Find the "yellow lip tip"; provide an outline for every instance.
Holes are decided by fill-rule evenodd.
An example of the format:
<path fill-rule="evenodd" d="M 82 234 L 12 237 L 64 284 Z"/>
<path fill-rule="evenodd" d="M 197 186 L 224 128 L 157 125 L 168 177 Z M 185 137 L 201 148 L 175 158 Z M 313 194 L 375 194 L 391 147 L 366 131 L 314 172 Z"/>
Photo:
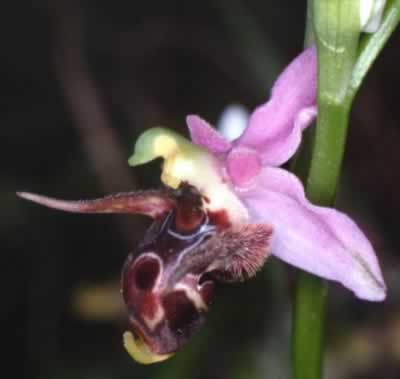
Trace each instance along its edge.
<path fill-rule="evenodd" d="M 167 354 L 161 355 L 151 352 L 146 344 L 140 339 L 135 339 L 133 335 L 130 331 L 126 331 L 123 335 L 123 343 L 125 348 L 129 354 L 133 359 L 139 363 L 144 364 L 150 364 L 154 363 L 161 362 L 171 357 L 174 354 Z"/>

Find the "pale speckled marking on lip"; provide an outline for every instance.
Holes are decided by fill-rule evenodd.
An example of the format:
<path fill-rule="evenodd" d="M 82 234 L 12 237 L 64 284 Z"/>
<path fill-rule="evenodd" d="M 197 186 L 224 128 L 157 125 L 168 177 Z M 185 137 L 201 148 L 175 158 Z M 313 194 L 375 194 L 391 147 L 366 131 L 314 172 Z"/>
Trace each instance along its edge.
<path fill-rule="evenodd" d="M 153 318 L 150 318 L 144 315 L 143 316 L 143 320 L 148 328 L 152 331 L 154 331 L 158 325 L 162 322 L 165 315 L 165 313 L 161 305 L 159 304 L 158 303 L 157 308 L 155 314 Z"/>
<path fill-rule="evenodd" d="M 152 252 L 146 252 L 138 258 L 134 264 L 133 269 L 144 260 L 149 257 L 156 260 L 159 265 L 159 272 L 156 280 L 150 293 L 156 293 L 160 288 L 162 284 L 162 276 L 164 269 L 163 260 L 162 262 L 161 258 Z M 161 305 L 162 304 L 157 304 L 157 308 L 154 317 L 151 318 L 143 315 L 143 320 L 148 328 L 152 331 L 159 325 L 165 315 L 165 313 Z"/>

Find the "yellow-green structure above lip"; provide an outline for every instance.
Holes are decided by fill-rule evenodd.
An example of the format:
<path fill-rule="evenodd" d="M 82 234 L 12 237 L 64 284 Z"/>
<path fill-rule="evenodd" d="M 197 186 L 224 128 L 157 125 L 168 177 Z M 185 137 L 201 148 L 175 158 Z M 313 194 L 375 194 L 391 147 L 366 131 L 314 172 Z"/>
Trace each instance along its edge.
<path fill-rule="evenodd" d="M 146 131 L 140 136 L 136 142 L 133 156 L 129 159 L 128 163 L 132 166 L 142 165 L 160 157 L 164 158 L 164 163 L 161 180 L 167 185 L 173 188 L 177 188 L 182 181 L 190 181 L 196 173 L 196 162 L 203 156 L 207 155 L 207 153 L 178 134 L 165 128 L 157 127 Z"/>
<path fill-rule="evenodd" d="M 140 165 L 151 161 L 159 157 L 163 157 L 164 161 L 162 170 L 161 179 L 164 184 L 174 189 L 178 188 L 181 183 L 186 182 L 196 187 L 209 201 L 207 207 L 212 211 L 226 210 L 231 221 L 234 222 L 244 222 L 248 220 L 248 212 L 241 202 L 234 193 L 224 177 L 219 159 L 200 147 L 174 132 L 162 127 L 156 127 L 145 131 L 138 139 L 135 145 L 134 153 L 128 161 L 129 165 L 134 166 Z"/>
<path fill-rule="evenodd" d="M 139 338 L 135 338 L 130 331 L 126 331 L 123 335 L 123 343 L 125 348 L 129 354 L 133 359 L 139 363 L 144 364 L 149 364 L 161 362 L 173 356 L 173 354 L 165 354 L 161 355 L 151 352 L 149 348 L 144 341 Z"/>

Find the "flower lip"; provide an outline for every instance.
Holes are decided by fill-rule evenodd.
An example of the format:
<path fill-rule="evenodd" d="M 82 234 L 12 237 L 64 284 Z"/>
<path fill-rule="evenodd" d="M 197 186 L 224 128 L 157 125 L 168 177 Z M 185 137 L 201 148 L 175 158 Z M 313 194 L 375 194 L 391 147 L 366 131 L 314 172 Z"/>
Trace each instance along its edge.
<path fill-rule="evenodd" d="M 204 322 L 208 307 L 212 300 L 215 285 L 213 281 L 240 281 L 252 276 L 264 263 L 269 253 L 268 245 L 272 232 L 271 228 L 263 225 L 255 226 L 237 225 L 231 222 L 226 212 L 211 212 L 206 208 L 207 202 L 196 189 L 188 185 L 184 185 L 175 192 L 177 208 L 163 218 L 155 220 L 147 235 L 135 254 L 128 257 L 122 275 L 123 296 L 128 310 L 131 330 L 139 337 L 135 340 L 130 339 L 131 355 L 136 359 L 137 351 L 145 349 L 146 353 L 161 356 L 172 354 L 183 346 Z M 183 219 L 179 222 L 193 231 L 184 230 L 181 234 L 176 228 L 176 217 Z"/>
<path fill-rule="evenodd" d="M 123 269 L 121 283 L 123 296 L 129 315 L 130 332 L 125 337 L 125 344 L 129 352 L 134 359 L 151 363 L 171 354 L 180 349 L 203 323 L 213 292 L 213 282 L 208 279 L 204 281 L 203 274 L 209 264 L 198 258 L 202 254 L 197 252 L 201 245 L 219 231 L 212 223 L 223 219 L 210 217 L 205 209 L 203 200 L 199 192 L 191 186 L 185 185 L 174 192 L 176 197 L 176 208 L 161 218 L 155 220 L 135 253 L 128 256 Z"/>

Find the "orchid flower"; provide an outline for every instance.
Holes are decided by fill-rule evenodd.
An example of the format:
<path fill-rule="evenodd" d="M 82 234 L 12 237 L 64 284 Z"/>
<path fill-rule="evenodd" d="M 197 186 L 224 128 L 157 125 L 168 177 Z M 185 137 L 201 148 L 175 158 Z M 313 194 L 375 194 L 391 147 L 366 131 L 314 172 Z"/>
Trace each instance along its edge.
<path fill-rule="evenodd" d="M 317 65 L 315 48 L 310 48 L 297 57 L 283 72 L 273 86 L 270 100 L 260 106 L 250 115 L 247 126 L 239 137 L 231 141 L 220 134 L 199 116 L 191 115 L 186 118 L 192 142 L 165 128 L 155 128 L 145 131 L 136 142 L 134 154 L 128 161 L 131 166 L 144 164 L 159 157 L 164 159 L 161 178 L 164 186 L 160 190 L 126 193 L 90 201 L 70 202 L 28 193 L 19 193 L 22 197 L 53 208 L 74 212 L 143 214 L 155 220 L 136 251 L 128 256 L 122 273 L 122 293 L 128 309 L 131 330 L 124 335 L 125 346 L 132 357 L 143 363 L 150 363 L 166 359 L 181 347 L 201 324 L 212 298 L 215 281 L 242 281 L 255 275 L 271 254 L 292 265 L 321 277 L 338 282 L 352 291 L 361 299 L 381 302 L 385 297 L 385 284 L 372 246 L 355 222 L 338 210 L 312 205 L 306 198 L 302 184 L 295 175 L 279 167 L 290 159 L 299 147 L 303 130 L 310 125 L 317 115 L 316 104 Z"/>

